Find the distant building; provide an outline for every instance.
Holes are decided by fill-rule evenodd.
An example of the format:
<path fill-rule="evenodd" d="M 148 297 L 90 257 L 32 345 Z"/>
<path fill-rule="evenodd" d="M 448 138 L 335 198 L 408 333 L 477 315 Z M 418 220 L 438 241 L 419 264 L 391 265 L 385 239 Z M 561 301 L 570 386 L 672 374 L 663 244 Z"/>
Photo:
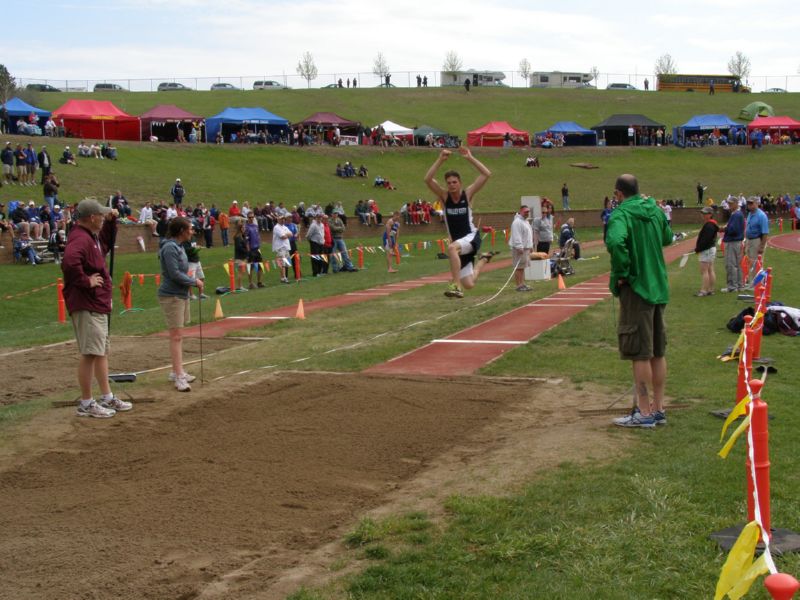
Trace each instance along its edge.
<path fill-rule="evenodd" d="M 450 72 L 440 72 L 440 80 L 442 86 L 463 86 L 466 79 L 470 79 L 472 86 L 505 86 L 502 82 L 505 78 L 505 73 L 496 71 L 479 71 L 471 69 L 466 71 Z"/>
<path fill-rule="evenodd" d="M 575 88 L 588 87 L 593 78 L 592 73 L 568 72 L 556 72 L 535 72 L 530 74 L 530 87 L 543 88 Z"/>

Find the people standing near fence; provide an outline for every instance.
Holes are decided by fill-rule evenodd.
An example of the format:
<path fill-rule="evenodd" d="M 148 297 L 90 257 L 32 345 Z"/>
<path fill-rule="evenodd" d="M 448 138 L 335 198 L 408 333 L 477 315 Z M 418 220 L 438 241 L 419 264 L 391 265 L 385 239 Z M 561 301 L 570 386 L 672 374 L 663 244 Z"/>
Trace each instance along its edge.
<path fill-rule="evenodd" d="M 609 219 L 606 242 L 611 261 L 609 287 L 614 296 L 619 297 L 620 313 L 617 330 L 620 358 L 631 361 L 638 404 L 630 415 L 613 420 L 615 426 L 653 428 L 658 424 L 666 424 L 663 402 L 667 373 L 664 313 L 669 297 L 669 282 L 662 248 L 672 243 L 673 235 L 665 216 L 653 199 L 640 196 L 637 179 L 632 175 L 627 174 L 618 177 L 613 195 L 620 203 Z"/>
<path fill-rule="evenodd" d="M 182 328 L 190 322 L 190 304 L 189 297 L 191 287 L 197 287 L 199 293 L 203 294 L 203 280 L 189 275 L 189 261 L 182 245 L 191 240 L 193 234 L 191 222 L 184 217 L 175 217 L 169 224 L 167 238 L 161 240 L 159 252 L 162 279 L 158 292 L 158 298 L 169 332 L 169 342 L 172 370 L 169 378 L 174 381 L 176 389 L 181 392 L 191 392 L 190 383 L 195 380 L 194 376 L 185 372 L 183 365 L 182 342 Z"/>
<path fill-rule="evenodd" d="M 542 216 L 534 219 L 533 226 L 533 230 L 536 243 L 536 251 L 545 253 L 549 255 L 554 235 L 553 232 L 553 222 L 552 205 L 548 202 L 546 203 L 542 202 L 541 208 L 542 212 Z"/>
<path fill-rule="evenodd" d="M 746 236 L 745 251 L 749 261 L 750 267 L 747 278 L 748 280 L 748 288 L 752 290 L 753 284 L 753 279 L 756 273 L 758 259 L 764 252 L 769 234 L 769 221 L 764 211 L 759 208 L 760 201 L 757 196 L 751 196 L 746 200 L 747 215 L 745 235 Z"/>
<path fill-rule="evenodd" d="M 72 321 L 80 357 L 77 376 L 82 398 L 75 414 L 80 417 L 111 418 L 118 412 L 132 410 L 132 404 L 116 397 L 110 387 L 108 375 L 108 356 L 110 349 L 109 320 L 112 307 L 113 284 L 106 263 L 106 257 L 114 242 L 117 225 L 117 211 L 101 205 L 95 199 L 85 199 L 78 203 L 75 213 L 76 223 L 69 234 L 61 266 L 64 277 L 64 300 Z M 102 394 L 98 403 L 92 396 L 92 378 L 95 378 Z"/>
<path fill-rule="evenodd" d="M 713 295 L 716 283 L 714 264 L 716 257 L 716 241 L 719 229 L 717 224 L 713 217 L 713 210 L 709 207 L 703 207 L 700 212 L 703 220 L 703 225 L 698 235 L 694 251 L 698 256 L 700 271 L 702 280 L 701 288 L 694 296 L 703 297 Z"/>
<path fill-rule="evenodd" d="M 745 232 L 745 221 L 737 198 L 729 203 L 730 216 L 724 230 L 723 242 L 724 246 L 726 274 L 726 287 L 720 289 L 722 293 L 734 292 L 743 289 L 743 277 L 741 264 L 743 255 L 743 250 L 742 246 Z"/>

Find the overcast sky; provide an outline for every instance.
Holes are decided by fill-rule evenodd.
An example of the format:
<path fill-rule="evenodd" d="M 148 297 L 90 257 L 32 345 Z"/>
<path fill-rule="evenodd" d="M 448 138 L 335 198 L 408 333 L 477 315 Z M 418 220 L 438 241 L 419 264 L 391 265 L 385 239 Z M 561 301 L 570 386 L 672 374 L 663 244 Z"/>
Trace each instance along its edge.
<path fill-rule="evenodd" d="M 320 74 L 370 72 L 377 52 L 382 52 L 393 72 L 438 72 L 449 49 L 459 53 L 465 68 L 517 71 L 520 59 L 527 58 L 535 71 L 588 71 L 595 65 L 602 73 L 651 74 L 656 58 L 670 52 L 682 73 L 726 73 L 728 59 L 739 49 L 751 59 L 753 75 L 796 75 L 800 64 L 797 35 L 800 30 L 800 13 L 795 2 L 784 0 L 762 3 L 751 0 L 672 0 L 668 3 L 621 1 L 451 0 L 341 0 L 334 2 L 315 0 L 43 0 L 31 13 L 29 26 L 18 12 L 0 35 L 0 59 L 17 79 L 149 79 L 293 75 L 302 52 L 311 51 Z"/>

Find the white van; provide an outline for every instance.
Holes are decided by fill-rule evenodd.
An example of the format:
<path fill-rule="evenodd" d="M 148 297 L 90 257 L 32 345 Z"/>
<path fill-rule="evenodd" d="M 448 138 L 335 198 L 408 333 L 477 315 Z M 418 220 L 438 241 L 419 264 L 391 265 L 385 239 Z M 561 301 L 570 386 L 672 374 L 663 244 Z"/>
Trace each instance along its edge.
<path fill-rule="evenodd" d="M 284 86 L 278 82 L 269 80 L 264 80 L 262 81 L 255 81 L 253 85 L 253 89 L 256 90 L 282 89 L 289 89 L 288 87 Z"/>
<path fill-rule="evenodd" d="M 94 92 L 109 91 L 127 91 L 125 88 L 117 84 L 109 83 L 97 83 L 94 87 Z"/>

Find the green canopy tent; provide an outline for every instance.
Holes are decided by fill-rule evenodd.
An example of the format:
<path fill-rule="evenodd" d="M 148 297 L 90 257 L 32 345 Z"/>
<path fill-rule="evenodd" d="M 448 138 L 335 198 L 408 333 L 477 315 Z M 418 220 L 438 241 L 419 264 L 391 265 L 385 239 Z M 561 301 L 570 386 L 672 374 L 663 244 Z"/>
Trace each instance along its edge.
<path fill-rule="evenodd" d="M 760 116 L 762 117 L 775 116 L 773 108 L 769 105 L 763 102 L 755 101 L 742 108 L 739 114 L 738 118 L 742 120 L 751 121 Z"/>
<path fill-rule="evenodd" d="M 414 145 L 422 146 L 426 145 L 425 138 L 431 133 L 434 139 L 435 140 L 447 140 L 450 136 L 448 133 L 433 127 L 426 125 L 422 125 L 413 130 Z"/>

